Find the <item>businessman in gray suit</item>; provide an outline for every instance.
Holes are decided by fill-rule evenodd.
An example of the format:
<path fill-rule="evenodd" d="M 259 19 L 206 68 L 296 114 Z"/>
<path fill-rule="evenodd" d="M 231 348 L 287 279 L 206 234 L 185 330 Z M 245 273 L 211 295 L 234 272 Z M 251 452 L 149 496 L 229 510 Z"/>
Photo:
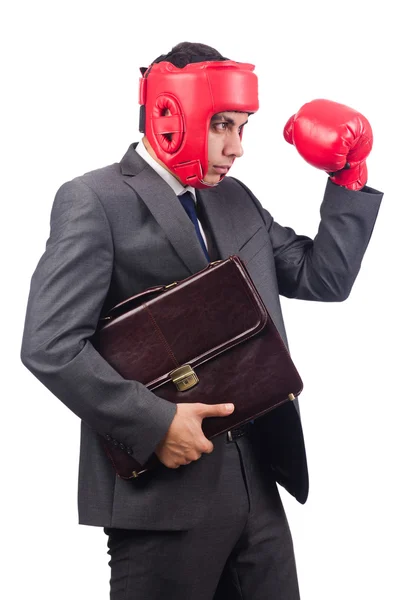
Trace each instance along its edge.
<path fill-rule="evenodd" d="M 211 261 L 238 254 L 243 260 L 283 340 L 287 344 L 279 296 L 317 301 L 343 301 L 349 296 L 372 232 L 383 194 L 367 186 L 366 158 L 372 146 L 371 126 L 362 115 L 345 106 L 323 100 L 307 103 L 288 121 L 283 135 L 309 163 L 329 173 L 318 232 L 313 240 L 277 223 L 243 183 L 227 175 L 234 160 L 242 154 L 241 136 L 249 115 L 257 110 L 257 85 L 252 66 L 231 62 L 206 45 L 183 42 L 141 72 L 141 127 L 145 134 L 140 143 L 131 145 L 121 162 L 90 172 L 62 185 L 56 195 L 51 214 L 51 231 L 45 250 L 32 277 L 21 354 L 22 361 L 35 376 L 81 419 L 81 438 L 78 499 L 79 523 L 103 527 L 108 537 L 111 572 L 111 599 L 234 600 L 299 599 L 299 592 L 292 541 L 276 481 L 303 504 L 308 496 L 308 475 L 298 402 L 290 402 L 249 424 L 208 441 L 200 428 L 204 417 L 228 415 L 233 408 L 223 404 L 172 404 L 156 396 L 138 381 L 124 380 L 98 353 L 91 342 L 100 317 L 115 304 L 151 286 L 179 281 L 204 268 Z M 155 451 L 161 463 L 157 470 L 128 481 L 118 477 L 103 449 L 103 436 L 143 464 Z"/>

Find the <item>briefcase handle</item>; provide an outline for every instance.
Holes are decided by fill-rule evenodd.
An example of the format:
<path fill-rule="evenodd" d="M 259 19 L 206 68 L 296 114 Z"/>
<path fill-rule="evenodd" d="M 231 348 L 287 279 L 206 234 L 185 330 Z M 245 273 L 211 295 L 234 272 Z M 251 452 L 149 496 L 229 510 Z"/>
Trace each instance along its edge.
<path fill-rule="evenodd" d="M 119 316 L 123 315 L 137 306 L 150 299 L 153 298 L 179 284 L 181 281 L 176 281 L 166 285 L 154 286 L 143 291 L 119 303 L 110 309 L 106 315 L 98 320 L 100 322 L 104 322 L 112 320 Z M 209 270 L 215 265 L 224 261 L 220 260 L 209 263 L 201 272 Z M 184 282 L 191 278 L 190 277 L 182 280 Z M 190 276 L 194 278 L 197 274 Z"/>

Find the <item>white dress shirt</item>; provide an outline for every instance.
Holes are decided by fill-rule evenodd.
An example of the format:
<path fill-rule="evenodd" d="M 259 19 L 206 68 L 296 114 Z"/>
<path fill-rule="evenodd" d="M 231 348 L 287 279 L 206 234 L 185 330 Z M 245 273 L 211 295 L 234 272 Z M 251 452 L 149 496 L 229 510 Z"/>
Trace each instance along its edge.
<path fill-rule="evenodd" d="M 196 206 L 197 204 L 196 193 L 195 188 L 188 186 L 184 187 L 174 176 L 155 160 L 154 160 L 145 147 L 142 140 L 138 144 L 135 150 L 172 189 L 177 196 L 179 196 L 186 192 L 190 192 L 194 199 Z M 198 218 L 199 227 L 206 246 L 208 251 L 208 243 L 200 221 Z"/>

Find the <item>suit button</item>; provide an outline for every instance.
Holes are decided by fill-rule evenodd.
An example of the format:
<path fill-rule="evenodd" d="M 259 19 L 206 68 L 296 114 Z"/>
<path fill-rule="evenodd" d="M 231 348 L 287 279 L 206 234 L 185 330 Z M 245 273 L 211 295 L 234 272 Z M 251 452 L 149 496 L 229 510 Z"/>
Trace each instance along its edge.
<path fill-rule="evenodd" d="M 112 438 L 108 433 L 105 437 L 106 440 L 111 441 L 112 439 Z"/>
<path fill-rule="evenodd" d="M 113 439 L 113 445 L 118 446 L 119 444 L 119 442 L 117 440 Z"/>
<path fill-rule="evenodd" d="M 125 445 L 121 443 L 120 442 L 119 446 L 121 450 L 125 450 Z"/>
<path fill-rule="evenodd" d="M 127 451 L 128 454 L 131 455 L 133 454 L 133 452 L 131 448 L 128 448 Z"/>

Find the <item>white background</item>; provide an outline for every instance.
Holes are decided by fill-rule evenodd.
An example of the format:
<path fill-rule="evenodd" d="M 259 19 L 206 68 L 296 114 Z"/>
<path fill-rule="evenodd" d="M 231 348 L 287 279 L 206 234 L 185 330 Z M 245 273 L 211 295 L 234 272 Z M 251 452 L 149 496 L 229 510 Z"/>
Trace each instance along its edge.
<path fill-rule="evenodd" d="M 300 402 L 309 462 L 311 489 L 308 502 L 303 506 L 281 490 L 294 539 L 302 600 L 396 599 L 396 528 L 395 459 L 396 453 L 395 278 L 396 68 L 395 22 L 390 2 L 341 1 L 325 2 L 201 2 L 67 1 L 45 2 L 14 2 L 1 15 L 2 90 L 1 94 L 2 280 L 2 510 L 1 543 L 4 599 L 108 599 L 109 566 L 103 529 L 77 525 L 78 419 L 20 364 L 19 353 L 30 277 L 44 249 L 49 230 L 49 216 L 54 194 L 63 182 L 85 172 L 120 160 L 131 142 L 138 140 L 137 70 L 182 40 L 207 43 L 234 60 L 254 62 L 260 83 L 260 111 L 252 117 L 244 135 L 245 153 L 231 173 L 245 181 L 279 223 L 314 237 L 327 175 L 307 165 L 281 135 L 285 121 L 304 103 L 319 96 L 347 104 L 366 114 L 374 130 L 374 147 L 368 162 L 370 185 L 386 193 L 358 279 L 348 300 L 337 305 L 282 299 L 292 355 L 306 385 Z"/>

